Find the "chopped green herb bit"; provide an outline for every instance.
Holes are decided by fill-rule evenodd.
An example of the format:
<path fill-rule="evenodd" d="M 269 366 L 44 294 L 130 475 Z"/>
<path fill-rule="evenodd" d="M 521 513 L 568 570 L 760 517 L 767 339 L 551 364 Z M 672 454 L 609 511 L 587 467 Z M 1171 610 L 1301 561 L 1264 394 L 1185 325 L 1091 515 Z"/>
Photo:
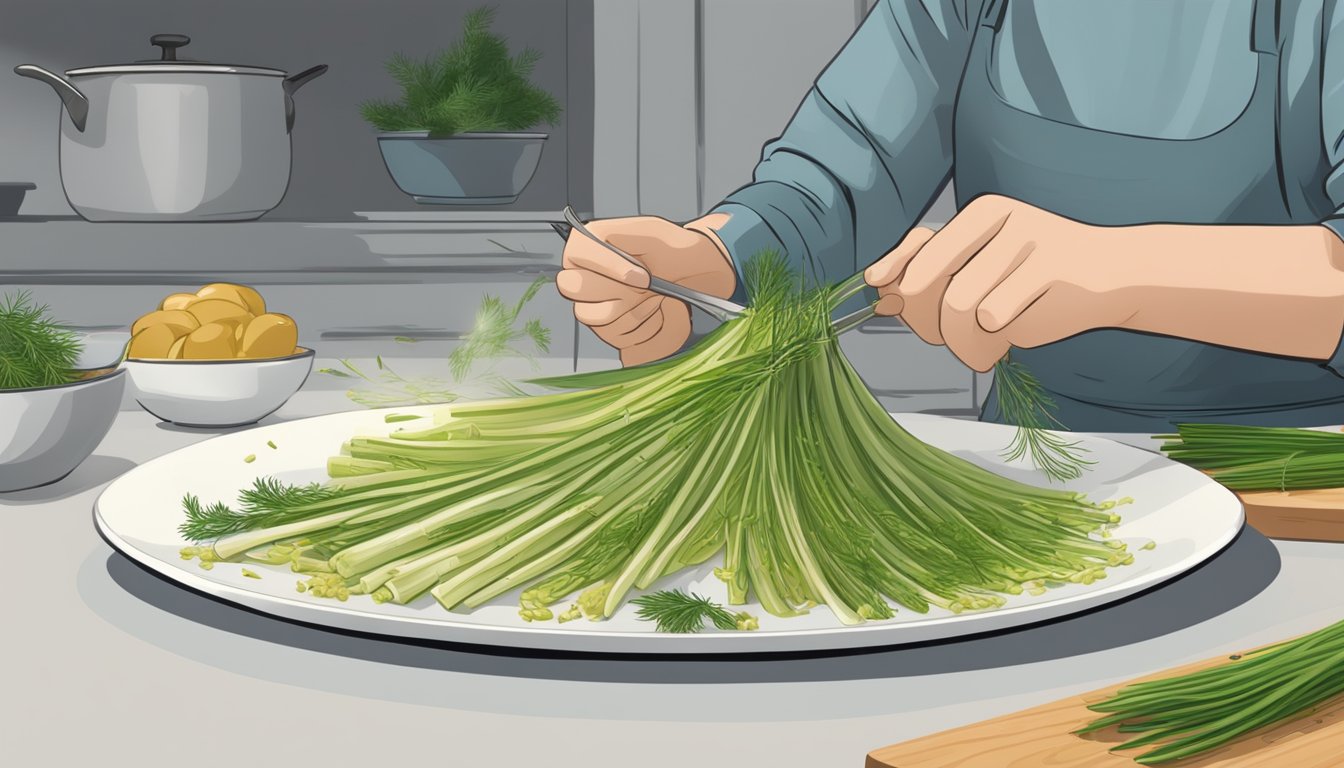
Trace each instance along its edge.
<path fill-rule="evenodd" d="M 256 454 L 250 454 L 245 456 L 243 460 L 246 463 L 253 463 L 256 459 Z"/>
<path fill-rule="evenodd" d="M 395 423 L 415 420 L 423 418 L 421 415 L 411 414 L 389 414 L 385 416 L 385 423 Z"/>
<path fill-rule="evenodd" d="M 242 576 L 253 579 L 261 579 L 261 576 L 255 572 L 250 570 L 246 568 L 242 568 L 241 571 Z"/>
<path fill-rule="evenodd" d="M 272 440 L 268 440 L 267 442 L 267 446 L 274 450 L 275 449 L 277 449 L 277 445 Z"/>

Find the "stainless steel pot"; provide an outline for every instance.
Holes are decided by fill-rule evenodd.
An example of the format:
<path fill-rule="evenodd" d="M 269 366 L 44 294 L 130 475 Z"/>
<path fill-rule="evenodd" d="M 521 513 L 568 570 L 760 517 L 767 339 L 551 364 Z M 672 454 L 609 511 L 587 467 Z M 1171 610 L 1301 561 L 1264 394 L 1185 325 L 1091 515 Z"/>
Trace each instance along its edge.
<path fill-rule="evenodd" d="M 64 77 L 34 65 L 19 65 L 15 73 L 50 84 L 65 105 L 60 123 L 60 173 L 66 197 L 77 213 L 89 221 L 208 221 L 256 219 L 279 204 L 288 189 L 291 162 L 290 132 L 294 123 L 293 92 L 328 69 L 323 64 L 293 75 L 270 68 L 214 64 L 178 59 L 177 50 L 191 41 L 184 35 L 159 34 L 149 40 L 162 50 L 158 60 L 66 70 Z"/>

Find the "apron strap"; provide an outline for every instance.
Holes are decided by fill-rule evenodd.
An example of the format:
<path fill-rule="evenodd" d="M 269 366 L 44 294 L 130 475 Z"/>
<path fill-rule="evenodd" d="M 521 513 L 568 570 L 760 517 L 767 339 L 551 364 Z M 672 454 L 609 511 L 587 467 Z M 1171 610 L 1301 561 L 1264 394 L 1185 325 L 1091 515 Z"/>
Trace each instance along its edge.
<path fill-rule="evenodd" d="M 1278 35 L 1280 0 L 1256 0 L 1253 13 L 1253 22 L 1251 40 L 1251 49 L 1259 53 L 1279 54 L 1279 39 Z"/>
<path fill-rule="evenodd" d="M 997 32 L 1001 27 L 1005 14 L 1007 6 L 1007 0 L 986 0 L 980 20 L 980 25 L 994 29 Z"/>

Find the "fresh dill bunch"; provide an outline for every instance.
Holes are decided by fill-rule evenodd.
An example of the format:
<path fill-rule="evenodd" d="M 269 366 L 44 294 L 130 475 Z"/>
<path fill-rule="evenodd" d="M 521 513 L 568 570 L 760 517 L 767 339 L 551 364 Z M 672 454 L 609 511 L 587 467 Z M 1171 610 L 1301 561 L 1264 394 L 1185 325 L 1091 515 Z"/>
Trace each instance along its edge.
<path fill-rule="evenodd" d="M 73 370 L 83 346 L 75 333 L 51 320 L 47 306 L 34 304 L 28 291 L 20 291 L 13 295 L 6 295 L 0 302 L 0 390 L 58 386 L 76 380 Z"/>
<path fill-rule="evenodd" d="M 402 89 L 402 101 L 369 101 L 360 106 L 363 118 L 382 131 L 428 131 L 433 138 L 474 131 L 515 131 L 530 128 L 540 123 L 555 124 L 562 110 L 555 98 L 529 81 L 541 54 L 532 48 L 511 57 L 505 39 L 490 32 L 494 9 L 480 8 L 466 15 L 461 39 L 452 47 L 431 58 L 417 60 L 400 53 L 391 56 L 385 67 Z"/>
<path fill-rule="evenodd" d="M 1077 479 L 1085 468 L 1095 462 L 1080 456 L 1087 451 L 1075 441 L 1071 441 L 1049 430 L 1065 428 L 1053 415 L 1056 406 L 1034 375 L 1009 355 L 1000 360 L 994 367 L 997 401 L 1004 420 L 1018 427 L 1010 444 L 1003 454 L 1005 460 L 1014 461 L 1026 457 L 1051 480 L 1065 481 Z"/>
<path fill-rule="evenodd" d="M 656 622 L 658 631 L 673 633 L 696 633 L 703 628 L 705 620 L 709 620 L 717 628 L 723 630 L 735 630 L 743 627 L 750 617 L 745 614 L 735 615 L 707 598 L 676 589 L 660 591 L 632 599 L 630 603 L 638 607 L 638 619 Z"/>
<path fill-rule="evenodd" d="M 186 519 L 179 527 L 179 531 L 186 539 L 196 542 L 211 541 L 228 535 L 304 519 L 310 515 L 305 506 L 335 497 L 338 491 L 315 484 L 301 485 L 287 485 L 271 476 L 254 479 L 253 488 L 243 490 L 239 496 L 239 509 L 235 510 L 222 502 L 205 505 L 194 494 L 185 495 L 182 503 Z"/>

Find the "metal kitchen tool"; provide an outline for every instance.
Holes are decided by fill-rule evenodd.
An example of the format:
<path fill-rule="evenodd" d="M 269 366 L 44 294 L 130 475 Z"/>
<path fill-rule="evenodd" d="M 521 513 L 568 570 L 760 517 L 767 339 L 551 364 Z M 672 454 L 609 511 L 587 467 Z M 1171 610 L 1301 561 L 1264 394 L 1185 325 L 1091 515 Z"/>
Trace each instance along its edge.
<path fill-rule="evenodd" d="M 665 296 L 678 299 L 701 309 L 720 321 L 726 321 L 741 315 L 746 308 L 736 303 L 682 286 L 650 274 L 650 291 Z M 566 206 L 562 213 L 567 222 L 552 222 L 551 227 L 566 241 L 574 229 L 619 256 L 631 264 L 647 272 L 647 268 L 633 257 L 600 238 L 585 226 L 571 206 Z M 875 310 L 872 305 L 833 320 L 832 327 L 840 334 L 859 326 L 874 316 Z"/>
<path fill-rule="evenodd" d="M 650 273 L 649 277 L 650 283 L 649 290 L 658 294 L 678 299 L 701 309 L 721 321 L 727 321 L 741 315 L 746 310 L 742 305 L 667 281 Z M 643 264 L 620 249 L 603 240 L 589 230 L 579 218 L 571 206 L 566 205 L 563 214 L 569 226 L 641 270 L 648 271 Z M 568 233 L 562 233 L 567 239 Z"/>
<path fill-rule="evenodd" d="M 78 214 L 89 221 L 219 221 L 256 219 L 280 203 L 289 185 L 294 91 L 328 69 L 325 64 L 291 75 L 279 69 L 201 62 L 178 57 L 178 49 L 191 41 L 186 35 L 159 34 L 149 40 L 162 50 L 158 59 L 66 70 L 64 76 L 30 64 L 16 66 L 15 73 L 51 85 L 65 106 L 59 125 L 61 182 L 69 202 Z"/>

